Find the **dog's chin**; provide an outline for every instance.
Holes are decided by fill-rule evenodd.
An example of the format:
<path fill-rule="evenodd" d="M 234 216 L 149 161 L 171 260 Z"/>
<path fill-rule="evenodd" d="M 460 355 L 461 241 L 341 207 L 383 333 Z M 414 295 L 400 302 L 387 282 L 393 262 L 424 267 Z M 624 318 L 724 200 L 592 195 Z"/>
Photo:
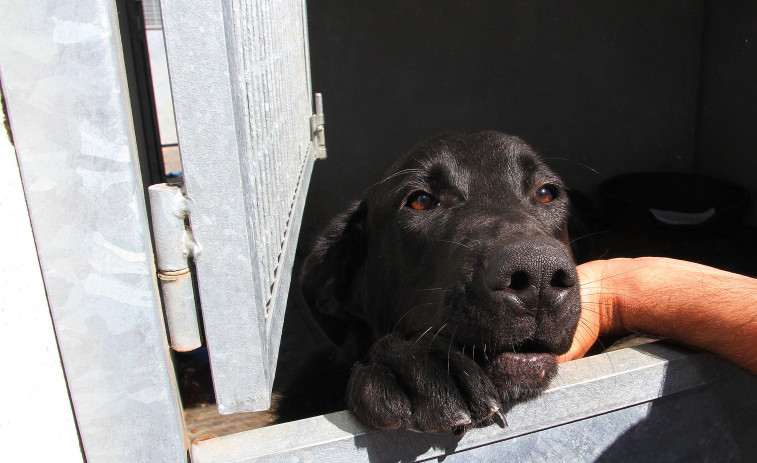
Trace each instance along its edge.
<path fill-rule="evenodd" d="M 536 395 L 545 389 L 557 372 L 557 363 L 555 355 L 548 353 L 534 353 L 506 352 L 500 354 L 491 361 L 487 368 L 487 373 L 494 384 L 502 393 L 507 395 L 507 400 L 511 401 L 528 399 Z"/>

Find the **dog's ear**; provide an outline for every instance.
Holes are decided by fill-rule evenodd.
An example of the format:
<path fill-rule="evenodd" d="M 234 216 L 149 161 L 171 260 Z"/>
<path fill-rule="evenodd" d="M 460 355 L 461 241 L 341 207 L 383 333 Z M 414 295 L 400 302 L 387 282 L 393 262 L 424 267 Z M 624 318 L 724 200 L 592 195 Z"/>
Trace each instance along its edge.
<path fill-rule="evenodd" d="M 351 298 L 356 275 L 365 258 L 366 247 L 365 226 L 367 207 L 364 201 L 352 205 L 347 211 L 335 218 L 316 244 L 313 250 L 304 263 L 300 279 L 303 294 L 307 303 L 314 312 L 343 319 L 347 316 L 346 310 Z"/>

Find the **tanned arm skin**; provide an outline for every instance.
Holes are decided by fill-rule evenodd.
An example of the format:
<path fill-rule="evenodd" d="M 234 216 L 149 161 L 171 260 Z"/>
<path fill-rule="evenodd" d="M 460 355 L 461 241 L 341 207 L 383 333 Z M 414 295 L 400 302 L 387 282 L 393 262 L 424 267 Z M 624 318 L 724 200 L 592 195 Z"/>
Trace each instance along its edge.
<path fill-rule="evenodd" d="M 570 351 L 557 360 L 566 361 L 582 357 L 600 335 L 623 335 L 634 331 L 669 338 L 716 353 L 757 374 L 757 279 L 735 274 L 698 264 L 666 258 L 645 257 L 633 259 L 614 259 L 589 262 L 578 267 L 582 301 L 582 317 Z"/>

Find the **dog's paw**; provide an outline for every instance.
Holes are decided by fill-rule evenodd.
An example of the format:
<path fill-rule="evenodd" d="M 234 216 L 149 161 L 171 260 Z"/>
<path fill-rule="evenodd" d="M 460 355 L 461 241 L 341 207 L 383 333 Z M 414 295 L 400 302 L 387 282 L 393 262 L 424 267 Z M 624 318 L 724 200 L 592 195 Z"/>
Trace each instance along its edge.
<path fill-rule="evenodd" d="M 408 340 L 392 335 L 387 335 L 372 346 L 365 361 L 356 363 L 353 368 L 347 390 L 347 405 L 361 421 L 370 426 L 383 429 L 406 429 L 424 432 L 451 431 L 460 435 L 473 427 L 495 423 L 505 426 L 499 394 L 491 380 L 480 366 L 461 352 L 438 338 L 427 341 L 422 338 Z"/>

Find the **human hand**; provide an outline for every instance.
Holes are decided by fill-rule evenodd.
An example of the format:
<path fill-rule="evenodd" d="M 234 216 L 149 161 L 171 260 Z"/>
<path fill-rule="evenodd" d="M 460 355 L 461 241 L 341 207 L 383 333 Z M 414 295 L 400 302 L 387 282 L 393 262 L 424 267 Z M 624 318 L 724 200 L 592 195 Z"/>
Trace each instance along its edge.
<path fill-rule="evenodd" d="M 565 362 L 583 357 L 596 341 L 600 335 L 622 330 L 619 315 L 615 309 L 618 301 L 622 295 L 616 287 L 617 279 L 622 276 L 619 266 L 620 260 L 616 259 L 611 261 L 603 260 L 593 261 L 577 266 L 577 270 L 581 293 L 582 312 L 571 347 L 568 352 L 558 357 L 557 362 Z"/>
<path fill-rule="evenodd" d="M 559 363 L 583 357 L 601 335 L 620 335 L 631 332 L 640 332 L 671 339 L 716 353 L 757 374 L 757 358 L 754 354 L 754 347 L 757 342 L 757 279 L 690 262 L 660 257 L 644 257 L 631 259 L 614 259 L 588 262 L 577 267 L 582 303 L 582 314 L 569 352 L 558 357 Z"/>

